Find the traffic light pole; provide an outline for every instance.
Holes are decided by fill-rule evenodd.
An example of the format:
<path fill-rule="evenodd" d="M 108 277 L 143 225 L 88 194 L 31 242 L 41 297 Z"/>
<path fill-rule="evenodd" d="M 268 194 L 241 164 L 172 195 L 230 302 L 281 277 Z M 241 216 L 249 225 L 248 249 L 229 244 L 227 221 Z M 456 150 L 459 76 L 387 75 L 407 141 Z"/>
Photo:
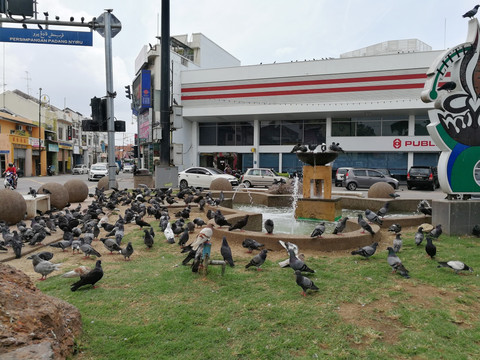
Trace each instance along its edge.
<path fill-rule="evenodd" d="M 104 27 L 105 47 L 106 80 L 107 102 L 107 118 L 108 140 L 108 155 L 109 177 L 108 175 L 109 183 L 109 190 L 116 186 L 116 169 L 117 169 L 115 161 L 115 143 L 114 120 L 114 99 L 115 93 L 113 89 L 113 77 L 112 54 L 112 43 L 111 20 L 111 10 L 107 10 L 104 14 L 105 28 Z"/>

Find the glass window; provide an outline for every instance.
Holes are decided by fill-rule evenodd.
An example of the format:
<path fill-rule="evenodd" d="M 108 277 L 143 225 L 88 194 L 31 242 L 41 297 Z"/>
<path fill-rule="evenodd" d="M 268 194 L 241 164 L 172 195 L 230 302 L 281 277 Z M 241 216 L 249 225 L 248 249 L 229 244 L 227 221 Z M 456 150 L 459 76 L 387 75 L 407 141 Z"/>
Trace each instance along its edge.
<path fill-rule="evenodd" d="M 395 118 L 389 117 L 391 118 L 383 118 L 382 123 L 382 136 L 408 136 L 408 120 L 404 117 L 399 117 Z"/>
<path fill-rule="evenodd" d="M 356 123 L 356 136 L 380 136 L 381 134 L 381 120 L 379 119 L 355 119 Z"/>
<path fill-rule="evenodd" d="M 352 121 L 351 119 L 342 119 L 338 118 L 340 119 L 332 119 L 332 136 L 355 136 L 355 125 Z"/>
<path fill-rule="evenodd" d="M 295 172 L 297 172 L 301 171 L 303 167 L 303 163 L 299 160 L 296 154 L 287 153 L 283 153 L 282 156 L 282 172 L 287 172 L 291 174 Z"/>
<path fill-rule="evenodd" d="M 355 176 L 365 176 L 367 175 L 367 171 L 365 170 L 354 170 L 353 172 Z"/>
<path fill-rule="evenodd" d="M 275 170 L 276 171 L 278 171 L 279 167 L 279 154 L 277 153 L 261 153 L 259 157 L 260 167 L 267 168 L 271 168 Z"/>
<path fill-rule="evenodd" d="M 217 137 L 216 124 L 214 123 L 200 123 L 199 126 L 199 145 L 216 145 L 216 135 Z"/>
<path fill-rule="evenodd" d="M 60 140 L 64 140 L 63 135 L 63 129 L 62 127 L 58 127 L 58 139 Z"/>
<path fill-rule="evenodd" d="M 217 138 L 218 142 L 217 145 L 235 145 L 235 124 L 233 123 L 219 123 L 218 126 L 218 134 Z"/>
<path fill-rule="evenodd" d="M 245 171 L 246 171 L 246 169 L 254 167 L 253 166 L 253 154 L 251 153 L 243 153 L 245 154 L 241 154 L 242 164 L 241 163 L 242 169 L 240 170 Z"/>
<path fill-rule="evenodd" d="M 325 143 L 326 139 L 326 120 L 305 120 L 304 123 L 304 144 L 320 144 Z"/>
<path fill-rule="evenodd" d="M 303 121 L 282 121 L 281 126 L 281 145 L 292 145 L 300 143 L 303 143 Z"/>
<path fill-rule="evenodd" d="M 260 145 L 280 145 L 280 121 L 260 121 Z"/>
<path fill-rule="evenodd" d="M 429 135 L 427 128 L 427 126 L 430 122 L 428 115 L 421 115 L 415 117 L 415 130 L 414 135 L 419 136 L 424 136 Z"/>
<path fill-rule="evenodd" d="M 241 122 L 236 124 L 236 145 L 253 145 L 253 136 L 254 132 L 253 123 L 249 122 Z"/>
<path fill-rule="evenodd" d="M 369 170 L 368 173 L 369 176 L 372 177 L 382 177 L 382 174 L 380 172 L 376 171 Z"/>
<path fill-rule="evenodd" d="M 436 166 L 438 165 L 439 153 L 414 153 L 413 165 L 422 166 Z"/>

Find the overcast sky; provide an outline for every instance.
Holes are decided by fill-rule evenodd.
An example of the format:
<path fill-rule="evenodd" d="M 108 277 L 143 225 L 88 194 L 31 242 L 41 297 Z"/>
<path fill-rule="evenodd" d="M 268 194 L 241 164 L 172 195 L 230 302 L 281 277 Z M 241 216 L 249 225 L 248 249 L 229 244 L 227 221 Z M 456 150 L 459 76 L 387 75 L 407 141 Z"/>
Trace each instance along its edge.
<path fill-rule="evenodd" d="M 468 19 L 462 18 L 462 14 L 474 7 L 476 2 L 461 0 L 294 0 L 170 0 L 171 35 L 202 33 L 241 61 L 242 65 L 291 61 L 327 57 L 337 57 L 343 53 L 387 40 L 417 38 L 432 46 L 435 51 L 458 45 L 466 40 Z M 43 94 L 48 94 L 51 104 L 59 108 L 68 107 L 90 117 L 90 98 L 105 96 L 106 90 L 104 39 L 96 32 L 93 37 L 93 47 L 84 47 L 53 45 L 3 43 L 0 47 L 2 54 L 2 85 L 7 90 L 19 89 L 37 98 L 41 86 Z M 38 0 L 39 18 L 43 18 L 43 12 L 48 10 L 51 20 L 57 15 L 64 21 L 74 15 L 76 22 L 83 16 L 87 19 L 101 15 L 105 9 L 113 9 L 113 14 L 122 22 L 122 30 L 112 41 L 113 50 L 114 88 L 118 95 L 115 101 L 115 118 L 127 121 L 127 131 L 132 135 L 136 128 L 132 121 L 129 101 L 125 96 L 124 86 L 131 83 L 135 75 L 134 61 L 143 45 L 156 43 L 155 36 L 160 35 L 161 0 Z"/>

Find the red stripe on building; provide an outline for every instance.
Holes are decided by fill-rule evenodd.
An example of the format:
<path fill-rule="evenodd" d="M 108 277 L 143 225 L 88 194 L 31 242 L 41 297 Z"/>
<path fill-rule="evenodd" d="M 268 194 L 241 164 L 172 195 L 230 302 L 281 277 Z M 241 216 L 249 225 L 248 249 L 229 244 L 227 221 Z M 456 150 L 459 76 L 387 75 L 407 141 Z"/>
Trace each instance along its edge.
<path fill-rule="evenodd" d="M 405 75 L 393 75 L 369 77 L 348 78 L 330 79 L 316 80 L 296 81 L 286 82 L 270 83 L 252 84 L 232 85 L 188 88 L 182 88 L 182 93 L 193 92 L 218 91 L 264 88 L 285 87 L 296 86 L 326 85 L 365 82 L 394 81 L 422 79 L 426 79 L 426 74 L 407 74 Z"/>
<path fill-rule="evenodd" d="M 216 94 L 200 95 L 182 96 L 181 100 L 203 100 L 214 99 L 231 98 L 254 97 L 279 96 L 314 94 L 330 93 L 353 92 L 376 91 L 392 90 L 415 89 L 421 89 L 424 87 L 424 83 L 415 83 L 411 84 L 404 84 L 382 85 L 372 86 L 350 87 L 331 88 L 313 89 L 289 90 L 260 92 L 238 93 Z"/>

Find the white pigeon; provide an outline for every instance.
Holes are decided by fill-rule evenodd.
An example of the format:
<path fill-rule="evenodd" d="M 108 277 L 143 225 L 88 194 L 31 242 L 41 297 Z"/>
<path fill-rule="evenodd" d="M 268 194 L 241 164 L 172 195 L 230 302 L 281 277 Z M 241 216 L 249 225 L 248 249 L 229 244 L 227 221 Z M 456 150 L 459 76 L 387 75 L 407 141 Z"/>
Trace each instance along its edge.
<path fill-rule="evenodd" d="M 66 278 L 70 278 L 79 277 L 88 273 L 91 269 L 85 266 L 80 266 L 62 275 L 62 277 Z"/>
<path fill-rule="evenodd" d="M 175 236 L 171 226 L 171 225 L 170 221 L 167 225 L 166 230 L 165 228 L 164 234 L 166 238 L 167 242 L 172 243 L 174 243 L 174 238 Z"/>

